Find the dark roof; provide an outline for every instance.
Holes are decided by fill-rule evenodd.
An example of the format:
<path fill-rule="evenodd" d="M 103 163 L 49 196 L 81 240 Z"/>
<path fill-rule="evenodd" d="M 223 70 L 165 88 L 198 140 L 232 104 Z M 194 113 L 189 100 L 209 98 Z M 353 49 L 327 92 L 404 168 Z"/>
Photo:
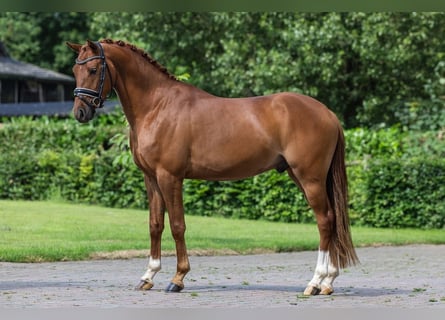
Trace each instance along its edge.
<path fill-rule="evenodd" d="M 0 78 L 7 79 L 24 79 L 46 81 L 56 82 L 71 83 L 75 81 L 73 77 L 66 75 L 47 69 L 42 68 L 35 65 L 30 64 L 18 61 L 10 57 L 4 45 L 0 41 Z"/>

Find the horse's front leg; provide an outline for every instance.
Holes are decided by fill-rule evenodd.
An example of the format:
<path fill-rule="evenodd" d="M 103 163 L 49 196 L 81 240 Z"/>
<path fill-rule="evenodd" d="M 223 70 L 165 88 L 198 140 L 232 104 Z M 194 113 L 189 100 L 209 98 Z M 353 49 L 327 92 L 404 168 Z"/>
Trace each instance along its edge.
<path fill-rule="evenodd" d="M 140 290 L 149 290 L 154 286 L 153 279 L 156 274 L 161 268 L 161 238 L 164 227 L 164 222 L 165 204 L 158 185 L 155 179 L 145 176 L 145 183 L 149 202 L 150 212 L 149 232 L 150 232 L 151 243 L 150 256 L 147 270 L 141 278 L 141 281 L 137 288 Z"/>
<path fill-rule="evenodd" d="M 176 245 L 177 267 L 177 272 L 166 289 L 167 292 L 180 292 L 184 287 L 183 279 L 190 269 L 185 240 L 185 231 L 186 229 L 182 193 L 183 179 L 176 177 L 165 171 L 158 173 L 158 181 L 165 203 L 169 216 L 171 231 Z"/>

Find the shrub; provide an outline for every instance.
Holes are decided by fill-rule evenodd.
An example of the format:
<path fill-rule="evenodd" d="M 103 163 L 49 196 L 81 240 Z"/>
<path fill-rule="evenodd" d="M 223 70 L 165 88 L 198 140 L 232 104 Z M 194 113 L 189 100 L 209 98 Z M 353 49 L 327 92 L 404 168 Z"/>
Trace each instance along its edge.
<path fill-rule="evenodd" d="M 365 161 L 371 158 L 396 158 L 402 156 L 405 150 L 403 142 L 407 135 L 407 134 L 403 132 L 397 127 L 393 127 L 388 129 L 378 130 L 371 130 L 363 128 L 350 129 L 345 131 L 346 147 L 346 153 L 347 161 L 353 162 L 360 161 Z"/>
<path fill-rule="evenodd" d="M 194 180 L 186 180 L 184 187 L 184 204 L 187 213 L 206 216 L 215 215 L 220 215 L 226 217 L 253 219 L 263 219 L 271 221 L 296 222 L 315 222 L 314 217 L 304 198 L 303 194 L 299 189 L 291 180 L 286 173 L 280 174 L 274 170 L 254 177 L 238 181 L 226 182 L 213 182 Z"/>
<path fill-rule="evenodd" d="M 94 187 L 90 192 L 90 202 L 112 207 L 127 208 L 135 208 L 146 209 L 148 206 L 145 186 L 142 172 L 136 166 L 132 161 L 125 164 L 116 162 L 115 159 L 123 152 L 112 148 L 97 158 L 94 165 L 95 167 L 93 181 L 94 179 Z"/>
<path fill-rule="evenodd" d="M 388 227 L 443 228 L 445 224 L 445 159 L 436 159 L 416 158 L 418 159 L 394 160 L 380 160 L 374 161 L 365 174 L 366 184 L 366 197 L 357 209 L 360 211 L 359 222 L 365 225 L 377 227 Z"/>

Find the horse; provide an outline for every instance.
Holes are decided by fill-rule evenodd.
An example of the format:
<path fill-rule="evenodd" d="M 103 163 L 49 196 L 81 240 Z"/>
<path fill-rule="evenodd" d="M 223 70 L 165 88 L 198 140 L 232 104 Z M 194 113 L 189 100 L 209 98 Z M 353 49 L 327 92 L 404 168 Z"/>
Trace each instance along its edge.
<path fill-rule="evenodd" d="M 345 142 L 342 127 L 336 115 L 323 104 L 311 97 L 299 93 L 285 92 L 262 96 L 238 98 L 227 98 L 215 96 L 188 83 L 180 81 L 163 66 L 144 51 L 129 43 L 120 40 L 105 39 L 94 42 L 87 39 L 86 44 L 66 43 L 77 55 L 73 71 L 76 81 L 73 110 L 74 117 L 81 123 L 90 121 L 112 91 L 116 92 L 129 125 L 130 148 L 135 163 L 143 173 L 149 204 L 149 217 L 150 251 L 147 269 L 136 288 L 140 290 L 150 290 L 154 285 L 154 277 L 161 269 L 161 237 L 164 227 L 164 215 L 167 210 L 172 234 L 176 247 L 177 271 L 165 290 L 169 292 L 180 292 L 184 287 L 184 278 L 190 269 L 185 239 L 186 228 L 182 194 L 183 180 L 188 179 L 215 180 L 235 180 L 250 177 L 272 169 L 287 173 L 304 194 L 315 215 L 319 234 L 318 256 L 313 277 L 304 291 L 304 295 L 328 295 L 334 292 L 333 283 L 341 269 L 359 262 L 352 241 L 347 206 L 347 178 L 345 166 Z"/>

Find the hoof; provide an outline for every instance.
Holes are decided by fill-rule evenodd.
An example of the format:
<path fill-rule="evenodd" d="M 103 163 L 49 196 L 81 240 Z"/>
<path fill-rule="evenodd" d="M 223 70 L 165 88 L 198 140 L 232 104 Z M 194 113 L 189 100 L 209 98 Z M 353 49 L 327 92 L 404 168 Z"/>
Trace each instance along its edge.
<path fill-rule="evenodd" d="M 324 286 L 322 285 L 320 293 L 322 295 L 331 295 L 334 291 L 332 287 Z"/>
<path fill-rule="evenodd" d="M 316 295 L 320 294 L 321 290 L 319 288 L 312 286 L 308 286 L 304 291 L 304 293 L 303 293 L 305 296 Z"/>
<path fill-rule="evenodd" d="M 165 290 L 165 292 L 180 292 L 184 287 L 171 282 L 167 287 Z"/>
<path fill-rule="evenodd" d="M 135 290 L 145 291 L 150 290 L 153 286 L 154 284 L 155 283 L 144 280 L 141 280 L 137 287 L 136 286 Z"/>

